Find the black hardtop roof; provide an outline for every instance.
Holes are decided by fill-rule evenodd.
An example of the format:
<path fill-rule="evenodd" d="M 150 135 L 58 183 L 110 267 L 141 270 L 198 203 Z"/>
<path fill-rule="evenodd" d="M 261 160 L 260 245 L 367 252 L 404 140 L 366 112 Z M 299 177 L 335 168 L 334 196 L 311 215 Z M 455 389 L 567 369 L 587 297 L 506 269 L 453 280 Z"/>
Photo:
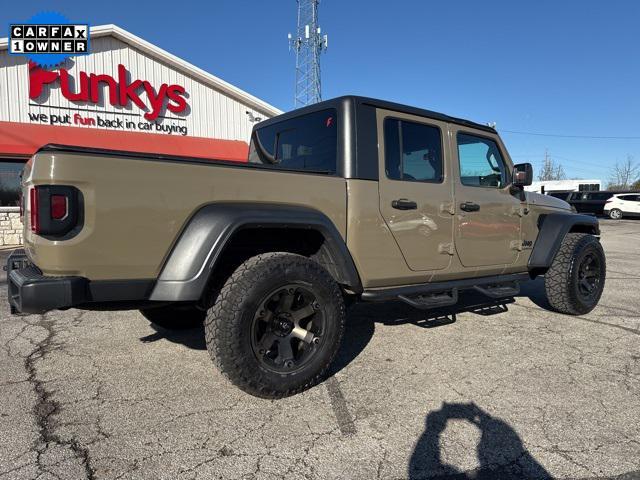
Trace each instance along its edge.
<path fill-rule="evenodd" d="M 258 128 L 301 115 L 328 108 L 334 108 L 346 102 L 353 102 L 357 105 L 368 105 L 376 107 L 433 119 L 469 127 L 493 133 L 497 133 L 494 128 L 471 121 L 424 109 L 401 104 L 373 98 L 353 95 L 347 95 L 324 101 L 308 106 L 293 110 L 256 124 Z"/>

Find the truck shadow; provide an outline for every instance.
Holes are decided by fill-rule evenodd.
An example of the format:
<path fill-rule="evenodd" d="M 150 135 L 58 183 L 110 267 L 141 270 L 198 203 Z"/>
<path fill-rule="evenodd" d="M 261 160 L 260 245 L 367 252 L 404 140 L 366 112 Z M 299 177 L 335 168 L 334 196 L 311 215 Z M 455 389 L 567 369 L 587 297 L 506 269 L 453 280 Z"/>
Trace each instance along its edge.
<path fill-rule="evenodd" d="M 374 323 L 369 316 L 365 315 L 349 316 L 347 323 L 343 342 L 330 371 L 330 375 L 334 375 L 350 363 L 362 352 L 373 336 L 374 330 Z M 162 340 L 166 340 L 196 350 L 206 350 L 204 324 L 193 328 L 171 330 L 152 323 L 148 323 L 154 332 L 139 339 L 142 343 L 151 343 Z"/>
<path fill-rule="evenodd" d="M 513 297 L 496 300 L 492 300 L 477 292 L 467 291 L 460 295 L 460 301 L 456 306 L 427 310 L 417 310 L 399 301 L 386 302 L 378 304 L 368 303 L 359 304 L 349 309 L 344 339 L 331 370 L 331 375 L 339 372 L 353 361 L 367 346 L 374 334 L 376 323 L 388 326 L 410 324 L 427 329 L 446 326 L 455 323 L 459 313 L 468 312 L 482 316 L 490 316 L 508 312 L 508 305 L 516 302 Z M 150 322 L 154 333 L 141 337 L 140 342 L 150 343 L 164 339 L 197 350 L 206 350 L 205 338 L 203 325 L 188 329 L 178 330 L 168 330 Z M 522 284 L 522 290 L 519 296 L 526 296 L 543 308 L 548 308 L 544 292 L 544 286 L 541 279 Z"/>
<path fill-rule="evenodd" d="M 469 295 L 461 296 L 460 303 L 455 306 L 444 308 L 428 310 L 417 310 L 406 304 L 399 301 L 386 302 L 378 304 L 370 303 L 361 303 L 350 309 L 348 313 L 347 325 L 343 342 L 330 371 L 330 375 L 336 374 L 352 362 L 367 346 L 374 334 L 376 323 L 389 326 L 411 324 L 423 328 L 432 328 L 450 325 L 456 321 L 456 315 L 463 312 L 470 312 L 483 316 L 487 316 L 508 312 L 507 305 L 514 302 L 513 298 L 490 300 L 482 295 L 471 292 Z"/>
<path fill-rule="evenodd" d="M 141 337 L 140 340 L 143 343 L 152 343 L 163 339 L 168 341 L 186 346 L 187 348 L 199 350 L 206 350 L 205 334 L 204 329 L 204 325 L 202 324 L 192 328 L 184 329 L 166 329 L 150 321 L 149 326 L 156 331 L 154 333 Z"/>
<path fill-rule="evenodd" d="M 537 277 L 533 280 L 521 283 L 521 289 L 519 297 L 527 297 L 537 306 L 546 310 L 553 310 L 547 299 L 544 286 L 544 277 Z"/>
<path fill-rule="evenodd" d="M 472 402 L 470 403 L 444 403 L 440 409 L 429 413 L 426 418 L 424 431 L 418 440 L 411 457 L 408 469 L 408 478 L 412 480 L 445 478 L 459 480 L 473 479 L 478 480 L 511 480 L 533 478 L 540 479 L 553 478 L 550 474 L 524 447 L 522 440 L 516 432 L 507 422 L 489 414 Z M 450 421 L 463 421 L 475 426 L 480 432 L 480 439 L 475 449 L 479 466 L 472 470 L 464 471 L 446 463 L 443 457 L 441 436 Z"/>

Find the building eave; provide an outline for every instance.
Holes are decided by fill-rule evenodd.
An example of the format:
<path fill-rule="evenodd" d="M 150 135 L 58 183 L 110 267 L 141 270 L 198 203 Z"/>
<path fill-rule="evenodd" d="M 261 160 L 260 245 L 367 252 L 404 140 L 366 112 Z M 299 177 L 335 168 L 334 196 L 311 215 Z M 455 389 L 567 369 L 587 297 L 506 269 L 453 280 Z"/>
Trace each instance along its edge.
<path fill-rule="evenodd" d="M 90 32 L 91 39 L 107 36 L 111 36 L 129 45 L 162 62 L 183 72 L 197 80 L 241 102 L 263 114 L 274 116 L 283 113 L 283 111 L 234 86 L 227 82 L 211 74 L 151 43 L 113 24 L 91 27 Z M 8 38 L 0 38 L 0 51 L 8 49 Z"/>

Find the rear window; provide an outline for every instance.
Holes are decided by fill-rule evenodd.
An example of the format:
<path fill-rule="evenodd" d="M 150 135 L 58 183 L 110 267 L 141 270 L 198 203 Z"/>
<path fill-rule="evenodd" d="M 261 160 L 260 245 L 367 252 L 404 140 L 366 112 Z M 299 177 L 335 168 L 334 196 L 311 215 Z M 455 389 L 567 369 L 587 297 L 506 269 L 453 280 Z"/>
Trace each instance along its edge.
<path fill-rule="evenodd" d="M 611 197 L 612 195 L 611 193 L 603 192 L 599 192 L 595 193 L 589 193 L 588 195 L 588 199 L 593 200 L 605 200 Z"/>
<path fill-rule="evenodd" d="M 571 196 L 569 193 L 565 192 L 549 192 L 548 195 L 556 198 L 564 200 L 568 200 Z"/>
<path fill-rule="evenodd" d="M 638 197 L 637 195 L 621 195 L 616 198 L 618 198 L 622 200 L 629 201 L 636 201 Z"/>
<path fill-rule="evenodd" d="M 320 173 L 335 173 L 337 162 L 337 117 L 335 109 L 326 109 L 280 122 L 254 130 L 252 135 L 249 153 L 249 163 L 263 164 L 281 168 Z"/>

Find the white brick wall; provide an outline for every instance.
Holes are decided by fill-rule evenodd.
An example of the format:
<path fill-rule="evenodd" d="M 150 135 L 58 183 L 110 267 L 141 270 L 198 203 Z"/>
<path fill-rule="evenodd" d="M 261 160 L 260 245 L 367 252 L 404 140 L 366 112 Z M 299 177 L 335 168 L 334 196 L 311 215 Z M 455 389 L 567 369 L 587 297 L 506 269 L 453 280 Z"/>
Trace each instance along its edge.
<path fill-rule="evenodd" d="M 23 241 L 22 236 L 22 224 L 18 207 L 0 207 L 0 246 L 10 246 L 21 245 Z"/>

